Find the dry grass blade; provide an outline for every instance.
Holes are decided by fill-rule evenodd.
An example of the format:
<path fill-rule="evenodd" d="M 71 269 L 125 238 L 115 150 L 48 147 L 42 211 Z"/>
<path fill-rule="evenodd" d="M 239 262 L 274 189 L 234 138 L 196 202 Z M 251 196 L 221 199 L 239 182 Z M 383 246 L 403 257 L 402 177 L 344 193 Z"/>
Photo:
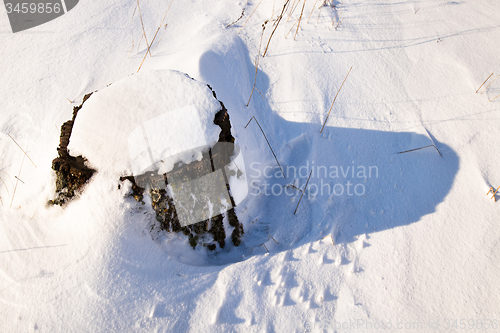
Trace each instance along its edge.
<path fill-rule="evenodd" d="M 127 58 L 129 58 L 132 51 L 134 47 L 134 41 L 132 41 L 132 45 L 130 50 L 129 50 Z"/>
<path fill-rule="evenodd" d="M 320 18 L 321 11 L 324 5 L 324 3 L 320 5 L 319 10 L 318 17 L 317 18 L 317 22 L 315 23 L 318 23 Z"/>
<path fill-rule="evenodd" d="M 298 22 L 298 18 L 291 27 L 285 36 L 285 40 Z"/>
<path fill-rule="evenodd" d="M 160 24 L 159 27 L 158 27 L 156 32 L 151 43 L 151 47 L 152 46 L 157 35 L 160 29 L 163 25 L 163 23 L 166 17 L 173 2 L 173 0 L 171 0 L 171 1 L 168 7 Z"/>
<path fill-rule="evenodd" d="M 317 0 L 315 0 L 315 2 L 312 9 L 310 14 L 306 23 L 308 23 L 310 18 L 312 15 L 315 8 L 316 8 Z"/>
<path fill-rule="evenodd" d="M 277 245 L 278 244 L 280 243 L 278 242 L 270 235 L 269 234 L 268 240 L 271 239 L 273 239 L 274 243 L 275 241 Z"/>
<path fill-rule="evenodd" d="M 154 51 L 158 46 L 161 42 L 166 33 L 167 24 L 165 24 L 164 27 L 164 32 L 161 37 L 157 44 L 154 46 L 152 50 Z"/>
<path fill-rule="evenodd" d="M 492 195 L 491 199 L 494 199 L 495 203 L 497 201 L 496 196 L 496 194 L 500 188 L 500 185 L 493 193 L 493 197 Z"/>
<path fill-rule="evenodd" d="M 291 6 L 290 9 L 290 10 L 289 14 L 287 18 L 287 22 L 288 22 L 290 18 L 296 7 L 295 2 L 296 4 L 296 0 L 294 0 L 294 1 Z M 299 0 L 299 4 L 300 2 L 300 0 Z"/>
<path fill-rule="evenodd" d="M 334 29 L 337 30 L 340 25 L 343 21 L 343 17 L 341 21 L 340 19 Z"/>
<path fill-rule="evenodd" d="M 298 203 L 294 212 L 294 215 L 298 209 L 299 205 L 304 194 L 307 188 L 308 183 L 312 174 L 312 171 L 314 170 L 311 170 L 307 181 L 304 189 Z"/>
<path fill-rule="evenodd" d="M 262 128 L 259 123 L 256 119 L 255 116 L 252 116 L 252 117 L 246 125 L 245 128 L 249 125 L 252 120 L 252 118 L 256 122 L 260 129 L 270 149 L 278 165 L 279 166 L 284 178 L 286 178 L 286 177 L 282 168 L 271 146 Z"/>
<path fill-rule="evenodd" d="M 402 154 L 405 153 L 419 150 L 431 147 L 434 147 L 441 157 L 442 157 L 442 155 L 438 149 L 435 145 L 429 145 L 427 146 L 426 146 L 418 148 L 405 151 L 396 153 L 398 154 Z"/>
<path fill-rule="evenodd" d="M 140 9 L 139 0 L 137 0 L 137 7 L 139 12 L 141 24 L 143 32 L 143 35 L 147 45 L 148 50 L 147 51 L 150 55 L 151 57 L 150 48 L 150 44 L 148 43 L 146 34 L 142 18 L 141 10 Z"/>
<path fill-rule="evenodd" d="M 494 100 L 499 97 L 500 97 L 500 95 L 497 95 L 497 96 L 489 100 L 488 102 L 490 102 Z"/>
<path fill-rule="evenodd" d="M 254 82 L 253 87 L 251 93 L 249 97 L 249 99 L 246 104 L 247 108 L 248 107 L 254 92 L 256 88 L 256 82 L 258 71 L 259 55 L 257 55 L 255 62 L 255 71 Z"/>
<path fill-rule="evenodd" d="M 173 0 L 171 0 L 171 1 L 168 7 L 160 24 L 156 32 L 150 45 L 148 45 L 148 51 L 151 57 L 150 49 L 150 46 L 152 46 L 154 42 L 159 31 L 163 25 L 163 23 L 170 8 L 173 2 Z M 137 73 L 139 72 L 146 58 L 147 54 L 148 53 L 146 53 L 137 71 Z M 159 44 L 164 35 L 162 35 L 162 37 L 155 47 L 156 48 Z M 146 38 L 146 36 L 144 31 L 144 37 Z M 141 25 L 142 23 L 142 16 L 141 18 Z M 140 12 L 140 7 L 139 9 L 139 14 Z M 166 28 L 166 23 L 165 25 L 165 30 Z M 147 42 L 147 38 L 146 40 L 146 44 Z"/>
<path fill-rule="evenodd" d="M 301 189 L 296 186 L 295 185 L 295 179 L 293 184 L 289 184 L 282 186 L 287 188 L 290 187 L 291 187 L 301 192 L 302 192 L 302 189 Z"/>
<path fill-rule="evenodd" d="M 131 20 L 131 29 L 132 41 L 132 45 L 130 50 L 128 54 L 128 58 L 130 55 L 130 54 L 134 47 L 134 36 L 133 21 L 135 14 L 135 13 L 137 9 L 137 4 L 135 8 L 134 9 L 134 10 Z"/>
<path fill-rule="evenodd" d="M 259 246 L 264 246 L 267 252 L 269 253 L 269 251 L 265 244 L 266 243 L 263 243 Z"/>
<path fill-rule="evenodd" d="M 18 177 L 20 176 L 22 169 L 25 157 L 28 155 L 26 153 L 23 157 L 20 168 L 18 175 L 19 176 L 15 178 L 17 179 L 16 181 L 13 194 L 11 199 L 10 208 L 12 208 L 13 201 L 15 196 L 15 193 L 16 191 L 19 178 Z M 28 146 L 28 144 L 26 147 L 27 150 Z"/>
<path fill-rule="evenodd" d="M 491 84 L 495 82 L 498 78 L 499 76 L 500 78 L 500 73 L 495 79 L 491 81 L 481 93 L 482 95 L 491 85 Z"/>
<path fill-rule="evenodd" d="M 143 58 L 143 60 L 142 60 L 140 65 L 137 71 L 138 74 L 140 70 L 141 69 L 144 62 L 146 58 L 147 54 L 147 52 Z"/>
<path fill-rule="evenodd" d="M 248 101 L 246 105 L 248 108 L 248 106 L 250 102 L 254 91 L 257 90 L 261 95 L 264 99 L 264 97 L 256 87 L 256 82 L 257 78 L 259 61 L 260 57 L 260 53 L 262 42 L 264 32 L 268 21 L 267 21 L 262 24 L 262 31 L 259 46 L 258 53 L 257 57 L 255 61 L 255 74 L 253 87 Z"/>
<path fill-rule="evenodd" d="M 238 33 L 240 32 L 247 23 L 257 9 L 260 5 L 262 2 L 262 0 L 259 3 L 252 12 L 245 22 L 240 28 L 237 32 Z"/>
<path fill-rule="evenodd" d="M 324 239 L 328 237 L 330 237 L 333 245 L 335 246 L 335 244 L 333 240 L 333 238 L 331 234 L 328 235 L 323 238 Z"/>
<path fill-rule="evenodd" d="M 254 89 L 260 94 L 263 99 L 265 99 L 264 95 L 256 88 Z"/>
<path fill-rule="evenodd" d="M 268 48 L 271 40 L 276 30 L 280 23 L 284 13 L 290 1 L 291 0 L 286 0 L 286 1 L 280 14 L 277 19 L 276 19 L 274 28 L 270 35 L 264 52 L 262 56 L 264 57 L 267 53 Z"/>
<path fill-rule="evenodd" d="M 329 110 L 326 118 L 323 125 L 321 130 L 320 132 L 321 134 L 325 126 L 331 111 L 338 95 L 344 84 L 352 69 L 352 67 L 351 67 L 348 72 L 338 91 L 335 97 Z"/>
<path fill-rule="evenodd" d="M 489 192 L 488 190 L 487 195 L 491 193 L 494 195 L 490 198 L 492 199 L 495 199 L 495 203 L 496 201 L 496 196 L 495 196 L 499 189 L 500 189 L 500 185 L 498 188 L 497 186 L 497 189 L 492 188 L 494 187 L 490 187 Z"/>
<path fill-rule="evenodd" d="M 140 49 L 141 44 L 144 37 L 144 35 L 141 35 L 141 36 L 137 49 L 136 53 L 138 53 Z"/>
<path fill-rule="evenodd" d="M 489 79 L 494 73 L 491 73 L 487 78 L 476 91 L 477 94 L 478 92 L 481 88 Z"/>
<path fill-rule="evenodd" d="M 226 28 L 228 28 L 233 25 L 237 23 L 243 16 L 245 11 L 245 9 L 244 7 L 239 17 L 234 21 L 233 22 L 226 25 Z"/>
<path fill-rule="evenodd" d="M 294 37 L 294 41 L 296 37 L 300 26 L 301 20 L 303 13 L 305 5 L 307 0 L 304 0 L 303 4 L 299 18 L 297 27 Z"/>
<path fill-rule="evenodd" d="M 31 162 L 35 167 L 37 167 L 28 155 L 25 150 L 22 149 L 22 148 L 14 139 L 9 133 L 8 135 L 19 148 L 23 151 L 24 155 L 26 155 Z"/>
<path fill-rule="evenodd" d="M 337 30 L 340 25 L 343 21 L 342 15 L 344 11 L 344 6 L 342 1 L 340 6 L 341 8 L 340 15 L 338 16 L 337 25 L 335 26 L 335 30 Z M 332 25 L 333 27 L 333 22 Z"/>

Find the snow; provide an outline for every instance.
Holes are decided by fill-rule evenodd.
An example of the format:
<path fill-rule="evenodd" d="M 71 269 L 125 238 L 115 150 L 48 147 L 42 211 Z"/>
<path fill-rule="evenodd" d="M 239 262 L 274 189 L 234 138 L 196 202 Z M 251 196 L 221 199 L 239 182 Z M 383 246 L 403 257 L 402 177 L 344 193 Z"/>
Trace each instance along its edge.
<path fill-rule="evenodd" d="M 287 21 L 288 11 L 274 33 L 266 57 L 260 57 L 255 91 L 247 108 L 254 77 L 263 21 L 276 18 L 285 1 L 240 2 L 229 0 L 199 2 L 174 0 L 149 55 L 136 73 L 147 51 L 135 2 L 107 0 L 91 3 L 82 1 L 66 14 L 43 25 L 13 35 L 3 6 L 0 10 L 0 97 L 0 332 L 42 331 L 232 332 L 361 331 L 460 331 L 461 320 L 467 324 L 467 331 L 481 331 L 485 324 L 499 322 L 500 206 L 485 192 L 500 185 L 498 144 L 499 108 L 500 80 L 488 85 L 499 73 L 497 1 L 333 1 L 336 7 L 313 8 L 314 1 L 307 1 L 297 37 L 293 40 L 302 2 Z M 149 231 L 155 218 L 148 196 L 143 205 L 126 196 L 131 184 L 119 185 L 118 177 L 139 172 L 150 165 L 150 159 L 135 158 L 146 150 L 140 136 L 129 135 L 144 125 L 149 142 L 170 141 L 169 152 L 153 146 L 154 158 L 171 156 L 218 140 L 219 127 L 212 124 L 213 113 L 221 108 L 206 85 L 210 85 L 227 108 L 240 154 L 233 161 L 244 172 L 246 183 L 230 184 L 238 203 L 236 211 L 246 231 L 240 248 L 229 244 L 216 254 L 198 246 L 194 251 L 180 236 Z M 94 92 L 77 116 L 69 147 L 71 154 L 83 154 L 97 171 L 80 196 L 64 208 L 45 205 L 54 196 L 55 179 L 50 162 L 57 156 L 60 128 L 88 92 Z M 153 0 L 140 3 L 144 29 L 150 42 L 170 3 Z M 158 138 L 152 128 L 177 115 L 189 113 L 192 121 L 166 125 L 170 130 Z M 339 93 L 325 127 L 320 131 L 332 102 L 351 65 L 352 70 Z M 287 178 L 283 177 L 263 134 L 254 120 L 245 127 L 253 116 L 259 122 Z M 267 22 L 261 54 L 274 26 Z M 304 189 L 310 170 L 314 170 L 303 194 L 288 184 Z M 476 90 L 492 72 L 490 80 L 476 94 Z M 401 154 L 397 153 L 430 145 L 436 146 Z M 242 12 L 246 12 L 241 20 L 227 28 Z M 184 161 L 199 157 L 183 156 Z"/>
<path fill-rule="evenodd" d="M 164 162 L 161 167 L 164 173 L 170 171 L 175 163 L 181 161 L 188 163 L 196 159 L 201 159 L 201 151 L 196 156 L 186 155 L 185 151 L 217 142 L 220 128 L 212 122 L 216 112 L 220 110 L 220 106 L 207 85 L 195 81 L 180 72 L 165 71 L 146 71 L 123 79 L 93 94 L 83 106 L 75 121 L 71 138 L 68 148 L 73 154 L 85 156 L 97 170 L 108 170 L 117 174 L 115 179 L 121 175 L 139 175 L 160 160 Z M 176 144 L 168 145 L 160 143 L 171 142 Z"/>

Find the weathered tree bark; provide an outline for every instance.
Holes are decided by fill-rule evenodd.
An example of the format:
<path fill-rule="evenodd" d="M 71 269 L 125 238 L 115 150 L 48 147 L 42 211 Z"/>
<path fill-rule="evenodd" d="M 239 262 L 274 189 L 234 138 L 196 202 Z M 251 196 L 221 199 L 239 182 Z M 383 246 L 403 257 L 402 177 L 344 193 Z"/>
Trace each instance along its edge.
<path fill-rule="evenodd" d="M 78 192 L 87 181 L 88 181 L 96 171 L 86 166 L 86 159 L 82 156 L 71 156 L 67 148 L 69 144 L 74 122 L 79 111 L 82 107 L 86 100 L 93 94 L 91 93 L 84 96 L 82 104 L 73 108 L 73 114 L 72 119 L 66 122 L 61 126 L 60 143 L 57 149 L 59 156 L 52 161 L 52 168 L 56 174 L 56 198 L 49 201 L 49 204 L 63 205 L 70 201 Z"/>

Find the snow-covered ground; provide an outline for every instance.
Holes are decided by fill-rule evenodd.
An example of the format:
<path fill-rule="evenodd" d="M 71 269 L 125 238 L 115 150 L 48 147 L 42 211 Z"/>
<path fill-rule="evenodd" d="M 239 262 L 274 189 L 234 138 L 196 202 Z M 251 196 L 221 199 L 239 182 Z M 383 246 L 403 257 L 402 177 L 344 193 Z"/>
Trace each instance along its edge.
<path fill-rule="evenodd" d="M 174 0 L 139 73 L 135 75 L 147 51 L 140 19 L 150 43 L 171 1 L 149 0 L 140 2 L 140 16 L 136 1 L 82 1 L 67 14 L 35 28 L 12 34 L 5 7 L 0 7 L 0 332 L 356 332 L 387 331 L 455 332 L 500 331 L 500 204 L 486 194 L 490 187 L 500 187 L 499 111 L 500 75 L 500 5 L 497 0 L 429 1 L 330 1 L 319 10 L 322 0 L 290 1 L 270 41 L 265 57 L 259 57 L 256 89 L 247 107 L 255 76 L 255 58 L 264 51 L 286 0 L 239 1 L 227 0 L 208 1 Z M 205 96 L 204 83 L 209 84 L 229 111 L 234 136 L 245 162 L 249 194 L 235 209 L 246 230 L 241 247 L 229 245 L 215 254 L 198 247 L 195 251 L 174 235 L 159 236 L 149 232 L 155 211 L 125 196 L 130 186 L 119 186 L 118 176 L 127 172 L 127 132 L 165 108 L 195 105 L 204 121 L 217 106 Z M 56 179 L 50 163 L 56 157 L 61 125 L 72 117 L 72 107 L 81 103 L 84 94 L 98 90 L 79 112 L 70 149 L 85 154 L 98 170 L 81 196 L 63 208 L 45 205 L 54 195 Z M 186 73 L 200 83 L 188 91 L 185 84 L 161 81 L 176 76 L 167 69 Z M 256 122 L 244 127 L 253 116 L 261 125 L 287 178 L 282 178 L 280 170 Z M 213 126 L 203 121 L 206 142 L 214 140 Z M 322 127 L 337 92 L 352 66 L 321 134 Z M 297 210 L 301 192 L 288 184 L 303 188 L 311 175 Z M 431 145 L 436 146 L 401 154 L 397 153 Z M 184 142 L 172 140 L 173 147 L 183 147 Z M 301 12 L 300 28 L 293 39 Z"/>

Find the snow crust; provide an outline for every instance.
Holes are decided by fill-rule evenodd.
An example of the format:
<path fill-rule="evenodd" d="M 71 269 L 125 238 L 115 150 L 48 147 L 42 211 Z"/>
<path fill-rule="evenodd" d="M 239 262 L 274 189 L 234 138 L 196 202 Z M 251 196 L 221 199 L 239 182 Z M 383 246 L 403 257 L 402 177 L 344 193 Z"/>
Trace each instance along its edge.
<path fill-rule="evenodd" d="M 213 123 L 214 115 L 222 108 L 207 86 L 188 77 L 184 74 L 167 70 L 161 71 L 146 71 L 130 76 L 94 93 L 86 102 L 76 118 L 68 150 L 73 154 L 85 156 L 97 170 L 100 170 L 136 176 L 150 170 L 152 166 L 159 167 L 162 173 L 170 171 L 176 162 L 188 163 L 196 159 L 201 159 L 201 149 L 195 156 L 184 153 L 195 148 L 213 145 L 218 139 L 220 128 Z M 164 161 L 160 166 L 156 165 L 159 160 Z"/>

